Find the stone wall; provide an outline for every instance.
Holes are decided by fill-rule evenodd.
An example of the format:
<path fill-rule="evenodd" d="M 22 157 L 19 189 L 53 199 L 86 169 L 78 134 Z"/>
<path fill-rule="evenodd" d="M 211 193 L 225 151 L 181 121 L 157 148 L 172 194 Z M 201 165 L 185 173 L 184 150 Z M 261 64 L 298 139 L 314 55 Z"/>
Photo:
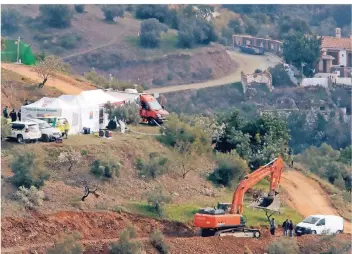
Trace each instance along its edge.
<path fill-rule="evenodd" d="M 244 74 L 244 72 L 241 72 L 241 80 L 243 91 L 244 94 L 250 86 L 263 85 L 267 86 L 267 87 L 271 92 L 273 88 L 272 85 L 272 76 L 269 71 L 265 70 L 264 72 L 258 73 L 248 74 Z"/>

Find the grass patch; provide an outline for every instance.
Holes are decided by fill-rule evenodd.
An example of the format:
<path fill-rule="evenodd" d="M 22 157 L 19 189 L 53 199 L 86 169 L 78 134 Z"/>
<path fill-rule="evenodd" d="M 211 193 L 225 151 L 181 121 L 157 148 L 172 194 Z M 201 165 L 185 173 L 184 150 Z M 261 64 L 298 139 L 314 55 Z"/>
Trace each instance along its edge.
<path fill-rule="evenodd" d="M 198 205 L 194 204 L 170 204 L 165 207 L 165 213 L 168 219 L 185 223 L 193 220 L 193 217 L 195 213 L 197 213 L 200 207 Z"/>
<path fill-rule="evenodd" d="M 194 214 L 197 213 L 200 208 L 206 206 L 195 204 L 186 203 L 184 204 L 171 204 L 165 205 L 165 216 L 164 218 L 172 221 L 176 221 L 185 223 L 193 221 Z M 244 216 L 247 222 L 247 226 L 268 226 L 268 223 L 265 214 L 263 210 L 249 208 L 245 207 L 249 204 L 245 203 Z M 155 218 L 159 218 L 157 214 L 149 208 L 147 204 L 143 202 L 135 202 L 126 204 L 125 205 L 129 212 L 134 213 L 140 214 L 148 217 Z M 291 219 L 296 224 L 300 222 L 304 218 L 295 211 L 295 210 L 289 207 L 284 206 L 279 214 L 272 215 L 280 226 L 285 219 Z M 216 205 L 216 202 L 213 203 Z"/>

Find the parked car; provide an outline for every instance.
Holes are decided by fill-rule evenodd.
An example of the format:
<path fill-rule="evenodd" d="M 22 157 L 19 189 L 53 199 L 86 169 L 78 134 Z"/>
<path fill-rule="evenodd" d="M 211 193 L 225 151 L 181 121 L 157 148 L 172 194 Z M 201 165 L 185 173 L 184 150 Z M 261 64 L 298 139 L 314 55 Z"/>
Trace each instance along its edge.
<path fill-rule="evenodd" d="M 61 137 L 61 134 L 59 130 L 50 126 L 47 122 L 39 119 L 31 119 L 30 121 L 36 122 L 39 126 L 39 128 L 41 132 L 41 140 L 45 142 L 55 141 Z"/>
<path fill-rule="evenodd" d="M 344 220 L 342 217 L 333 215 L 311 215 L 303 220 L 303 221 L 297 224 L 295 228 L 295 235 L 312 234 L 336 234 L 343 233 L 344 229 Z"/>
<path fill-rule="evenodd" d="M 9 137 L 8 138 L 12 139 L 16 139 L 18 143 L 21 143 L 34 141 L 34 142 L 41 138 L 41 134 L 38 123 L 36 123 L 32 121 L 17 121 L 9 123 L 11 127 L 11 133 Z"/>
<path fill-rule="evenodd" d="M 59 130 L 62 136 L 63 136 L 65 132 L 65 128 L 64 124 L 67 119 L 63 117 L 53 116 L 46 116 L 44 117 L 39 117 L 36 119 L 42 120 L 47 122 L 50 126 Z"/>

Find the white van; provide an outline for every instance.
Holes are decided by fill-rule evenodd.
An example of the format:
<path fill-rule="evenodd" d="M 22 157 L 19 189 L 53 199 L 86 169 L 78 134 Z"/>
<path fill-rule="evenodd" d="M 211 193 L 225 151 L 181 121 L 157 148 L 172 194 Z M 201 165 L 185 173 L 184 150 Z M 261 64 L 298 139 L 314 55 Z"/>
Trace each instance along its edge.
<path fill-rule="evenodd" d="M 303 221 L 297 224 L 295 228 L 295 235 L 312 234 L 336 234 L 343 233 L 344 229 L 344 220 L 342 217 L 333 215 L 311 215 L 303 220 Z"/>

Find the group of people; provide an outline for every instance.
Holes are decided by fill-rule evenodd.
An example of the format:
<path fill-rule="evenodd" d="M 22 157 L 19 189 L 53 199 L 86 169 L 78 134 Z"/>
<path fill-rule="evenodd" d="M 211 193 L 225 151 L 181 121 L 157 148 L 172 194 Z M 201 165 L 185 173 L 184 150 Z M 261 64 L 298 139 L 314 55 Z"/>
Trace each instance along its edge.
<path fill-rule="evenodd" d="M 293 224 L 292 220 L 290 220 L 286 219 L 283 223 L 282 225 L 284 236 L 288 236 L 293 237 L 294 224 Z M 270 221 L 270 231 L 271 235 L 275 235 L 276 225 L 275 219 L 273 217 Z"/>
<path fill-rule="evenodd" d="M 8 106 L 4 106 L 6 107 L 3 110 L 3 116 L 7 119 L 11 118 L 11 122 L 14 122 L 18 120 L 19 121 L 21 121 L 21 108 L 17 113 L 14 108 L 9 114 L 9 110 Z"/>
<path fill-rule="evenodd" d="M 3 116 L 9 121 L 13 122 L 19 120 L 17 121 L 21 121 L 21 108 L 17 113 L 15 109 L 13 109 L 9 114 L 9 110 L 8 106 L 4 106 L 6 107 L 3 110 Z M 23 105 L 29 105 L 30 103 L 27 99 L 25 100 Z"/>

